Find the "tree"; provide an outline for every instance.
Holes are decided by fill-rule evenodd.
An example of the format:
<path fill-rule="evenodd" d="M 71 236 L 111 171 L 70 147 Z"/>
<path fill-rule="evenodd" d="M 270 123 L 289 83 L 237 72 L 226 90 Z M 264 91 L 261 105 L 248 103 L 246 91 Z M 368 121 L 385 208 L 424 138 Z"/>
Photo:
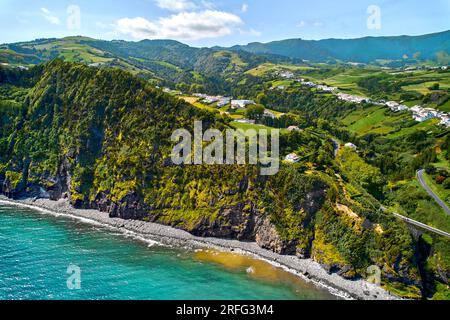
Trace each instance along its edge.
<path fill-rule="evenodd" d="M 449 188 L 450 190 L 450 178 L 447 178 L 447 180 L 446 178 L 442 184 L 444 188 L 448 190 Z"/>
<path fill-rule="evenodd" d="M 176 84 L 176 89 L 184 93 L 188 92 L 190 89 L 189 85 L 183 82 Z"/>
<path fill-rule="evenodd" d="M 440 89 L 440 85 L 439 83 L 435 83 L 429 87 L 429 90 L 436 91 L 434 90 L 438 90 Z"/>
<path fill-rule="evenodd" d="M 257 121 L 262 119 L 264 115 L 265 108 L 261 105 L 257 104 L 258 105 L 252 105 L 246 108 L 245 114 L 247 118 L 253 120 L 257 120 Z"/>
<path fill-rule="evenodd" d="M 443 176 L 439 175 L 436 177 L 436 183 L 439 184 L 443 184 L 443 182 L 447 179 Z"/>

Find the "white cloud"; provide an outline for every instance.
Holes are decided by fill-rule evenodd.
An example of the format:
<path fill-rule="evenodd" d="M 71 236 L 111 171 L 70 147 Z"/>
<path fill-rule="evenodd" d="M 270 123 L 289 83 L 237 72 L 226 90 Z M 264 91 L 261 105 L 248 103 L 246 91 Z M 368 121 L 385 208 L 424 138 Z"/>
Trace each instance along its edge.
<path fill-rule="evenodd" d="M 307 23 L 306 22 L 302 20 L 302 21 L 299 22 L 296 26 L 300 28 L 303 27 L 305 27 Z"/>
<path fill-rule="evenodd" d="M 323 25 L 323 23 L 321 22 L 314 22 L 313 25 L 315 27 L 322 27 Z"/>
<path fill-rule="evenodd" d="M 125 34 L 137 39 L 154 38 L 158 35 L 158 26 L 144 18 L 140 17 L 129 19 L 131 18 L 123 18 L 117 21 L 117 28 L 119 32 Z"/>
<path fill-rule="evenodd" d="M 150 21 L 142 17 L 130 18 L 123 18 L 117 21 L 116 27 L 118 32 L 132 37 L 136 39 L 169 39 L 192 40 L 197 40 L 207 38 L 215 38 L 232 34 L 235 29 L 244 24 L 239 16 L 225 12 L 213 10 L 206 10 L 199 12 L 183 12 L 169 16 L 170 17 L 161 18 L 157 21 Z"/>
<path fill-rule="evenodd" d="M 197 6 L 193 2 L 186 0 L 156 0 L 156 2 L 157 6 L 163 9 L 179 12 L 180 11 L 192 10 L 197 8 Z"/>
<path fill-rule="evenodd" d="M 249 7 L 249 5 L 245 3 L 244 3 L 241 8 L 241 12 L 244 13 L 246 13 L 248 11 Z"/>
<path fill-rule="evenodd" d="M 42 9 L 41 7 L 41 12 L 42 12 L 45 19 L 52 24 L 58 25 L 61 24 L 61 20 L 56 16 L 53 15 L 51 11 L 44 7 Z"/>

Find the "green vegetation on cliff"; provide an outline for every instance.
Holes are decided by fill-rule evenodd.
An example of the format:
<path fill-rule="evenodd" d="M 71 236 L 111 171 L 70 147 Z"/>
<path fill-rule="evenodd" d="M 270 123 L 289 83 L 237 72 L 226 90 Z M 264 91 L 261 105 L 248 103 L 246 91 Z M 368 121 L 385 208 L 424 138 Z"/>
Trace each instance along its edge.
<path fill-rule="evenodd" d="M 192 130 L 194 120 L 202 120 L 204 128 L 212 127 L 223 130 L 233 124 L 230 118 L 199 108 L 163 92 L 142 79 L 122 70 L 91 67 L 55 60 L 47 64 L 24 71 L 0 67 L 1 87 L 0 122 L 0 185 L 3 192 L 11 196 L 19 196 L 25 193 L 40 196 L 43 190 L 55 199 L 67 196 L 74 206 L 98 209 L 109 212 L 112 217 L 153 221 L 181 228 L 194 234 L 256 241 L 261 246 L 281 253 L 313 258 L 329 270 L 349 278 L 365 277 L 369 266 L 376 264 L 383 270 L 385 284 L 416 298 L 422 286 L 422 265 L 417 253 L 418 240 L 412 237 L 405 225 L 379 210 L 380 201 L 389 201 L 385 188 L 386 181 L 409 177 L 418 167 L 434 162 L 429 146 L 436 140 L 423 133 L 421 143 L 415 144 L 419 137 L 409 137 L 401 141 L 377 135 L 361 137 L 336 125 L 331 119 L 342 119 L 360 107 L 337 101 L 333 96 L 316 94 L 310 90 L 299 88 L 276 93 L 263 87 L 257 100 L 267 107 L 286 114 L 266 122 L 268 126 L 284 128 L 291 125 L 301 126 L 302 130 L 283 130 L 280 140 L 281 155 L 296 151 L 303 156 L 298 164 L 283 164 L 277 176 L 261 177 L 257 166 L 174 166 L 170 160 L 172 131 L 181 128 Z M 447 270 L 446 244 L 437 239 L 433 244 L 436 251 L 427 262 L 431 275 L 442 267 Z M 355 142 L 364 152 L 341 150 L 334 160 L 332 137 Z M 234 53 L 223 53 L 214 57 L 230 61 L 238 68 L 243 64 Z M 261 83 L 249 76 L 247 90 L 256 91 L 261 88 Z M 394 151 L 384 152 L 388 146 Z M 399 202 L 396 196 L 391 202 Z"/>

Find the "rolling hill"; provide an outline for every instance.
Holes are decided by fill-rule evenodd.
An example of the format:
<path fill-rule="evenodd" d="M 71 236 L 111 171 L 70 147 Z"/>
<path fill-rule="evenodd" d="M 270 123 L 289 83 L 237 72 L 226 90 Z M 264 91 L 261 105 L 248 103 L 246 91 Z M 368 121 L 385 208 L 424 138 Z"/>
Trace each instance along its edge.
<path fill-rule="evenodd" d="M 313 62 L 330 62 L 393 63 L 400 64 L 430 61 L 441 64 L 449 64 L 450 38 L 450 30 L 444 32 L 420 36 L 378 37 L 371 37 L 344 40 L 332 39 L 313 41 L 298 39 L 285 40 L 267 43 L 251 43 L 247 45 L 228 48 L 197 48 L 172 40 L 145 40 L 137 42 L 121 41 L 107 41 L 78 36 L 59 39 L 38 39 L 34 41 L 0 45 L 0 63 L 28 66 L 46 62 L 58 58 L 71 62 L 79 62 L 96 66 L 117 67 L 148 79 L 153 79 L 159 82 L 201 84 L 213 82 L 218 83 L 224 81 L 229 83 L 245 72 L 265 63 L 296 63 L 306 60 Z"/>
<path fill-rule="evenodd" d="M 432 60 L 444 64 L 448 64 L 450 60 L 448 54 L 450 50 L 450 31 L 443 32 L 419 36 L 373 37 L 368 37 L 356 39 L 329 39 L 317 41 L 311 40 L 294 39 L 278 41 L 267 43 L 253 43 L 243 46 L 235 46 L 230 49 L 247 51 L 256 54 L 270 54 L 284 56 L 291 58 L 309 60 L 315 62 L 325 62 L 333 60 L 338 60 L 346 62 L 354 62 L 367 63 L 374 62 L 378 60 L 389 60 L 393 61 L 404 60 L 414 60 L 421 61 Z"/>
<path fill-rule="evenodd" d="M 138 42 L 116 41 L 107 41 L 97 40 L 85 37 L 68 37 L 60 39 L 40 39 L 28 42 L 0 45 L 0 63 L 27 66 L 43 63 L 59 58 L 69 62 L 77 62 L 100 67 L 117 67 L 144 78 L 173 84 L 182 82 L 190 84 L 194 83 L 201 84 L 205 82 L 203 78 L 217 78 L 218 74 L 222 78 L 215 81 L 231 79 L 245 71 L 269 60 L 265 57 L 242 51 L 218 50 L 206 48 L 194 48 L 176 41 L 168 40 L 145 40 Z"/>

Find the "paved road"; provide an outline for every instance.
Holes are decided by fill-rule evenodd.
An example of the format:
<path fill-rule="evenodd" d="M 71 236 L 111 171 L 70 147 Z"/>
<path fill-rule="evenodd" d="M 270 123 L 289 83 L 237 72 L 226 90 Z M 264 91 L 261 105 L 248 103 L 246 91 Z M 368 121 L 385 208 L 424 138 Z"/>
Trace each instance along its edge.
<path fill-rule="evenodd" d="M 395 213 L 393 213 L 393 215 L 409 224 L 414 225 L 421 228 L 440 235 L 445 237 L 450 238 L 450 234 L 444 231 L 434 228 L 422 223 L 417 221 Z"/>
<path fill-rule="evenodd" d="M 334 156 L 335 160 L 337 158 L 340 147 L 340 145 L 339 141 L 333 138 L 331 140 L 333 144 L 334 152 Z"/>
<path fill-rule="evenodd" d="M 424 170 L 419 170 L 417 173 L 417 177 L 420 183 L 425 190 L 442 208 L 449 216 L 450 214 L 450 210 L 443 200 L 441 200 L 438 195 L 435 194 L 425 181 L 423 176 L 425 172 Z"/>
<path fill-rule="evenodd" d="M 450 238 L 450 234 L 442 230 L 432 227 L 420 222 L 396 213 L 392 213 L 394 216 L 401 220 L 402 220 L 407 223 L 421 228 L 445 237 Z M 386 207 L 382 206 L 380 208 L 383 212 L 387 212 L 388 211 Z"/>

